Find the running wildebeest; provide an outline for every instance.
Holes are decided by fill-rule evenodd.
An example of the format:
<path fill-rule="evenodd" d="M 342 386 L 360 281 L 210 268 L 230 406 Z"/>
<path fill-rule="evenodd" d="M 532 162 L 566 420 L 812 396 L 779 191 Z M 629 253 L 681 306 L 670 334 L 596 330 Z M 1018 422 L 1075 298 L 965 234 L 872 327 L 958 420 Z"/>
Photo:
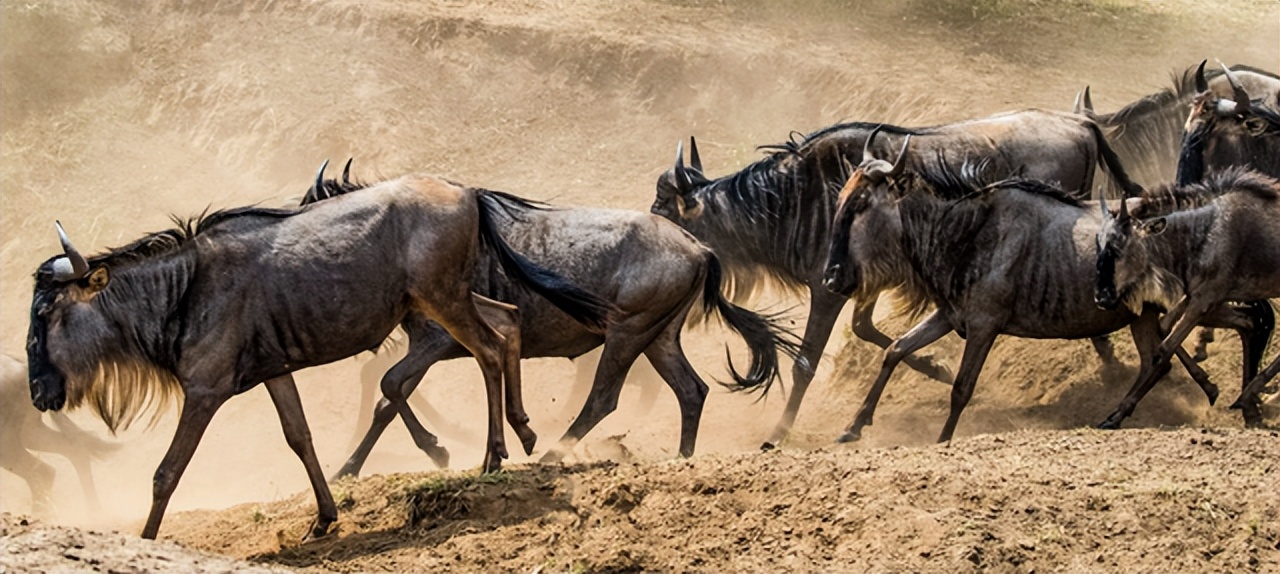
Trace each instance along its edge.
<path fill-rule="evenodd" d="M 735 173 L 715 180 L 706 179 L 695 143 L 691 137 L 690 167 L 684 166 L 682 145 L 678 146 L 676 165 L 658 178 L 652 212 L 672 220 L 710 246 L 724 262 L 739 295 L 750 291 L 760 278 L 770 278 L 792 290 L 808 289 L 810 307 L 799 360 L 793 366 L 793 388 L 782 416 L 763 446 L 768 449 L 781 441 L 790 429 L 837 317 L 847 300 L 856 301 L 852 333 L 883 348 L 893 340 L 875 328 L 872 318 L 877 295 L 884 286 L 870 284 L 861 290 L 837 295 L 822 285 L 822 265 L 830 238 L 837 193 L 847 176 L 844 161 L 859 162 L 870 132 L 878 127 L 887 135 L 875 144 L 875 152 L 888 155 L 910 134 L 923 154 L 946 149 L 957 162 L 985 160 L 990 173 L 1000 178 L 1018 172 L 1028 177 L 1058 182 L 1061 187 L 1086 198 L 1091 192 L 1096 168 L 1103 167 L 1130 196 L 1141 190 L 1129 182 L 1096 125 L 1083 116 L 1059 112 L 1028 110 L 920 129 L 864 123 L 834 125 L 787 144 L 762 147 L 776 151 Z M 906 364 L 938 380 L 949 381 L 949 373 L 932 360 L 908 357 Z M 1105 362 L 1115 361 L 1108 338 L 1093 340 Z"/>
<path fill-rule="evenodd" d="M 1144 187 L 1153 187 L 1174 181 L 1188 115 L 1198 96 L 1212 86 L 1214 92 L 1229 97 L 1232 93 L 1226 76 L 1221 71 L 1204 69 L 1204 62 L 1198 67 L 1190 67 L 1172 74 L 1172 86 L 1141 98 L 1112 113 L 1098 114 L 1091 108 L 1088 87 L 1077 98 L 1076 111 L 1094 119 L 1101 128 L 1108 142 L 1134 182 Z M 1267 77 L 1280 82 L 1274 74 L 1250 66 L 1236 65 L 1229 68 L 1252 85 L 1266 82 Z M 1218 169 L 1239 164 L 1239 157 L 1228 163 L 1211 165 L 1209 169 Z"/>
<path fill-rule="evenodd" d="M 26 366 L 17 359 L 3 353 L 0 357 L 0 446 L 0 466 L 22 479 L 27 485 L 31 494 L 33 513 L 40 515 L 49 514 L 54 502 L 50 499 L 56 469 L 35 455 L 32 451 L 52 453 L 65 457 L 74 469 L 81 486 L 89 512 L 96 513 L 101 511 L 91 464 L 105 455 L 118 449 L 118 445 L 100 439 L 82 429 L 63 413 L 53 413 L 50 418 L 51 426 L 45 424 L 38 412 L 26 405 L 25 395 L 29 395 Z"/>
<path fill-rule="evenodd" d="M 614 309 L 604 330 L 586 329 L 559 310 L 513 284 L 494 259 L 482 256 L 475 269 L 471 287 L 484 296 L 514 304 L 518 309 L 522 357 L 576 357 L 603 345 L 603 351 L 586 404 L 556 447 L 544 454 L 543 462 L 559 461 L 616 406 L 627 371 L 642 353 L 676 394 L 681 412 L 680 456 L 692 456 L 707 386 L 686 359 L 679 337 L 689 314 L 717 313 L 748 345 L 751 355 L 750 370 L 743 376 L 728 366 L 737 387 L 766 385 L 778 376 L 778 350 L 795 358 L 799 346 L 771 319 L 733 305 L 721 295 L 721 269 L 716 255 L 682 229 L 654 215 L 626 210 L 543 206 L 502 192 L 488 192 L 499 207 L 491 211 L 493 224 L 513 247 L 543 266 L 608 300 Z M 468 351 L 435 322 L 412 316 L 402 325 L 410 338 L 406 358 L 386 372 L 381 384 L 384 394 L 403 397 L 410 394 L 435 362 L 468 356 Z M 338 474 L 356 475 L 381 433 L 397 414 L 384 400 L 378 405 L 368 434 Z M 365 194 L 365 186 L 345 178 L 316 183 L 304 199 L 304 203 L 324 204 L 327 197 Z M 410 427 L 418 445 L 437 443 L 406 408 L 398 412 Z"/>
<path fill-rule="evenodd" d="M 1201 183 L 1150 190 L 1138 199 L 1122 202 L 1117 216 L 1103 208 L 1104 223 L 1097 234 L 1096 304 L 1105 309 L 1155 304 L 1170 310 L 1163 323 L 1173 326 L 1150 361 L 1159 368 L 1200 319 L 1227 301 L 1248 300 L 1269 309 L 1266 298 L 1280 297 L 1280 184 L 1274 179 L 1239 167 L 1210 173 Z M 1150 377 L 1140 380 L 1102 427 L 1115 428 L 1156 382 Z M 1243 408 L 1246 422 L 1255 426 L 1261 422 L 1256 388 L 1250 388 L 1254 373 L 1246 372 L 1240 397 L 1233 406 Z M 1246 366 L 1260 360 L 1266 342 L 1253 348 L 1245 340 Z"/>
<path fill-rule="evenodd" d="M 1094 275 L 1093 234 L 1102 226 L 1099 210 L 1044 182 L 1017 178 L 982 185 L 982 166 L 970 163 L 955 172 L 945 159 L 905 172 L 903 155 L 893 164 L 870 157 L 855 170 L 842 190 L 824 276 L 827 286 L 840 292 L 858 288 L 864 281 L 899 285 L 919 305 L 932 304 L 936 309 L 886 350 L 882 368 L 852 424 L 840 438 L 842 442 L 860 439 L 862 427 L 872 424 L 875 407 L 891 373 L 903 357 L 955 330 L 965 341 L 962 361 L 952 390 L 950 414 L 938 440 L 949 441 L 972 392 L 986 356 L 998 335 L 1052 339 L 1095 337 L 1129 326 L 1141 357 L 1139 381 L 1152 366 L 1148 362 L 1160 337 L 1158 311 L 1152 307 L 1133 314 L 1128 308 L 1106 311 L 1094 305 L 1092 288 L 1085 279 Z M 1224 308 L 1209 322 L 1249 330 L 1254 329 L 1254 319 Z M 1179 347 L 1180 358 L 1192 369 L 1195 364 Z"/>
<path fill-rule="evenodd" d="M 504 361 L 504 339 L 483 320 L 472 295 L 472 269 L 481 250 L 495 253 L 512 279 L 550 297 L 586 323 L 603 324 L 608 304 L 521 257 L 500 236 L 491 216 L 502 204 L 488 192 L 466 188 L 435 177 L 412 174 L 374 186 L 367 191 L 295 210 L 246 207 L 211 213 L 92 258 L 81 256 L 58 226 L 65 254 L 48 259 L 37 270 L 27 350 L 32 403 L 41 411 L 88 404 L 113 431 L 132 422 L 144 410 L 181 394 L 182 409 L 173 441 L 155 474 L 152 505 L 142 536 L 154 539 L 171 495 L 212 416 L 227 399 L 264 382 L 279 414 L 287 442 L 304 464 L 318 503 L 317 519 L 307 535 L 324 536 L 336 518 L 336 508 L 316 457 L 292 372 L 376 348 L 400 322 L 417 317 L 434 319 L 471 350 L 484 372 L 490 419 L 485 471 L 495 470 L 506 453 L 502 429 L 504 368 L 509 399 L 519 361 Z M 512 421 L 528 452 L 536 435 L 522 422 Z"/>

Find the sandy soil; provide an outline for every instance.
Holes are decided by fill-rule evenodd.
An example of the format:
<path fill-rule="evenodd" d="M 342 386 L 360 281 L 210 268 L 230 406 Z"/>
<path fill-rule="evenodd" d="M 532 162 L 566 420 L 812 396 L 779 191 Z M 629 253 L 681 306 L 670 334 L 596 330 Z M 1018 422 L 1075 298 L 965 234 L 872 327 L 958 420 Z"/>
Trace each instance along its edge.
<path fill-rule="evenodd" d="M 1080 86 L 1091 84 L 1096 107 L 1105 112 L 1168 85 L 1169 73 L 1208 58 L 1276 70 L 1280 57 L 1280 9 L 1270 2 L 914 0 L 890 3 L 550 2 L 307 2 L 283 0 L 151 3 L 67 0 L 0 4 L 0 350 L 21 354 L 30 302 L 30 273 L 58 248 L 50 223 L 59 218 L 84 250 L 115 246 L 209 207 L 294 204 L 322 160 L 355 157 L 355 173 L 369 180 L 416 169 L 556 203 L 646 209 L 679 138 L 696 135 L 710 174 L 727 174 L 759 156 L 753 147 L 847 119 L 929 125 L 1030 106 L 1067 109 Z M 791 439 L 781 453 L 752 455 L 782 409 L 781 393 L 762 401 L 714 390 L 706 408 L 695 459 L 673 462 L 679 421 L 675 402 L 646 364 L 636 366 L 619 408 L 575 452 L 577 466 L 545 468 L 515 465 L 508 478 L 459 490 L 468 514 L 411 522 L 397 493 L 440 474 L 407 474 L 339 484 L 352 498 L 338 539 L 293 549 L 293 536 L 311 509 L 304 471 L 284 443 L 267 394 L 255 388 L 220 411 L 179 486 L 160 536 L 214 552 L 315 569 L 589 570 L 856 569 L 891 570 L 1276 570 L 1276 436 L 1243 429 L 1236 412 L 1208 405 L 1181 370 L 1154 392 L 1125 426 L 1156 429 L 1106 434 L 1072 430 L 1099 421 L 1124 393 L 1136 359 L 1125 335 L 1114 336 L 1125 367 L 1103 371 L 1086 342 L 1002 340 L 992 354 L 951 449 L 931 445 L 945 416 L 948 389 L 910 372 L 895 377 L 862 444 L 835 448 L 829 442 L 850 419 L 879 359 L 874 347 L 851 342 L 843 319 Z M 72 527 L 122 531 L 111 543 L 157 553 L 156 546 L 133 539 L 150 500 L 150 478 L 173 432 L 175 413 L 112 438 L 83 412 L 75 421 L 119 447 L 93 464 L 100 504 L 90 504 L 69 461 L 40 453 L 56 470 L 54 505 L 39 518 L 54 534 L 6 517 L 3 566 L 11 570 L 54 568 L 64 549 L 100 535 Z M 305 407 L 325 470 L 340 467 L 363 420 L 361 357 L 298 374 Z M 481 462 L 484 406 L 478 371 L 469 360 L 435 366 L 420 393 L 457 469 L 473 469 Z M 544 444 L 551 444 L 577 412 L 573 388 L 590 359 L 526 361 L 526 402 Z M 435 470 L 396 423 L 380 443 L 365 473 L 422 473 Z M 686 338 L 692 361 L 709 380 L 724 376 L 723 345 L 742 351 L 720 328 L 697 327 Z M 1239 342 L 1223 332 L 1206 367 L 1229 398 L 1239 389 Z M 31 514 L 28 485 L 7 471 L 0 474 L 0 510 Z M 13 562 L 22 540 L 47 540 L 50 563 Z M 767 293 L 754 306 L 792 312 L 802 326 L 803 301 Z M 944 361 L 958 361 L 959 339 L 948 338 L 931 350 Z M 888 318 L 885 329 L 901 334 L 907 322 Z"/>

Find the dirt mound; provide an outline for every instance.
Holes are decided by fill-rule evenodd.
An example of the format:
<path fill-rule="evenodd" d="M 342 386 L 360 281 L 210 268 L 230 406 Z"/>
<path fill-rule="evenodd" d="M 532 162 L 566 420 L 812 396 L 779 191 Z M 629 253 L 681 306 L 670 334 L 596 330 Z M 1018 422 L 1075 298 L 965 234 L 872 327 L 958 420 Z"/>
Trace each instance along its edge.
<path fill-rule="evenodd" d="M 340 571 L 844 571 L 1128 571 L 1133 572 L 1272 571 L 1280 567 L 1280 546 L 1274 480 L 1280 461 L 1277 432 L 1182 429 L 1109 432 L 1083 430 L 1068 432 L 1029 431 L 983 436 L 925 448 L 849 449 L 703 457 L 673 462 L 516 467 L 500 475 L 388 475 L 336 484 L 345 506 L 336 537 L 301 545 L 295 543 L 314 514 L 309 494 L 276 503 L 243 505 L 225 511 L 184 513 L 169 518 L 166 533 L 185 545 L 265 563 Z"/>

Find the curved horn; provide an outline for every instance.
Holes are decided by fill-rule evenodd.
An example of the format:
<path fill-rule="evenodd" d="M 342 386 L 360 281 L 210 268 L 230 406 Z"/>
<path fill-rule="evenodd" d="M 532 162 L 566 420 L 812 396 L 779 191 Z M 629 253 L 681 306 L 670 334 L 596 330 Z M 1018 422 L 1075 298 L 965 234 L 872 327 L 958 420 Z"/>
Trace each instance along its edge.
<path fill-rule="evenodd" d="M 58 272 L 58 279 L 63 280 L 78 279 L 83 277 L 88 273 L 89 267 L 85 258 L 74 248 L 59 221 L 55 221 L 55 226 L 67 260 L 70 265 L 70 270 L 63 269 Z"/>
<path fill-rule="evenodd" d="M 906 157 L 909 145 L 912 135 L 908 134 L 905 139 L 901 150 L 890 171 L 885 176 L 896 176 L 902 173 L 906 163 Z"/>
<path fill-rule="evenodd" d="M 316 179 L 314 185 L 314 189 L 319 193 L 324 189 L 323 182 L 323 176 L 329 162 L 327 158 L 322 164 L 319 169 L 316 175 Z"/>
<path fill-rule="evenodd" d="M 881 130 L 884 124 L 881 124 L 874 128 L 867 138 L 864 143 L 863 156 L 862 161 L 864 164 L 876 159 L 871 153 L 870 148 L 873 140 Z"/>
<path fill-rule="evenodd" d="M 1204 68 L 1207 63 L 1207 59 L 1201 62 L 1197 68 L 1195 74 L 1195 86 L 1198 93 L 1202 93 L 1208 91 L 1208 85 L 1204 73 Z"/>
<path fill-rule="evenodd" d="M 1112 219 L 1112 215 L 1109 209 L 1106 201 L 1105 194 L 1100 194 L 1100 205 L 1102 213 L 1103 219 L 1105 221 Z"/>
<path fill-rule="evenodd" d="M 1129 215 L 1127 207 L 1127 199 L 1121 201 L 1121 206 L 1119 212 L 1119 219 L 1124 220 L 1128 219 Z"/>
<path fill-rule="evenodd" d="M 681 194 L 689 192 L 692 188 L 692 181 L 685 167 L 683 160 L 683 142 L 679 141 L 677 147 L 677 155 L 674 168 L 676 184 Z"/>
<path fill-rule="evenodd" d="M 349 173 L 353 158 L 349 158 L 344 167 L 342 174 L 342 183 L 345 187 L 350 185 Z"/>
<path fill-rule="evenodd" d="M 691 145 L 690 154 L 690 166 L 701 174 L 704 173 L 700 159 L 694 136 L 690 136 Z"/>
<path fill-rule="evenodd" d="M 1073 104 L 1073 113 L 1084 115 L 1093 115 L 1093 107 L 1090 92 L 1090 86 L 1087 85 L 1084 89 L 1077 93 L 1076 97 Z"/>
<path fill-rule="evenodd" d="M 1233 91 L 1233 98 L 1235 102 L 1235 106 L 1234 113 L 1238 114 L 1250 111 L 1250 99 L 1248 94 L 1240 83 L 1238 79 L 1228 67 L 1223 64 L 1222 68 Z"/>

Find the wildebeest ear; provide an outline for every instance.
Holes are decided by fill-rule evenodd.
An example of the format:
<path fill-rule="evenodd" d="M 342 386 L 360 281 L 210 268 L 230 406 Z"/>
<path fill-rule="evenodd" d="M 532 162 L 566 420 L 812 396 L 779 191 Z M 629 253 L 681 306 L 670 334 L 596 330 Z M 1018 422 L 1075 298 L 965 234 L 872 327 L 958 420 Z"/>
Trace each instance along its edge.
<path fill-rule="evenodd" d="M 109 282 L 109 274 L 108 269 L 104 264 L 92 270 L 89 274 L 86 280 L 90 294 L 94 294 L 105 288 Z"/>
<path fill-rule="evenodd" d="M 1139 232 L 1147 236 L 1152 236 L 1157 235 L 1164 231 L 1167 226 L 1167 220 L 1163 217 L 1162 217 L 1142 222 L 1138 228 Z"/>

